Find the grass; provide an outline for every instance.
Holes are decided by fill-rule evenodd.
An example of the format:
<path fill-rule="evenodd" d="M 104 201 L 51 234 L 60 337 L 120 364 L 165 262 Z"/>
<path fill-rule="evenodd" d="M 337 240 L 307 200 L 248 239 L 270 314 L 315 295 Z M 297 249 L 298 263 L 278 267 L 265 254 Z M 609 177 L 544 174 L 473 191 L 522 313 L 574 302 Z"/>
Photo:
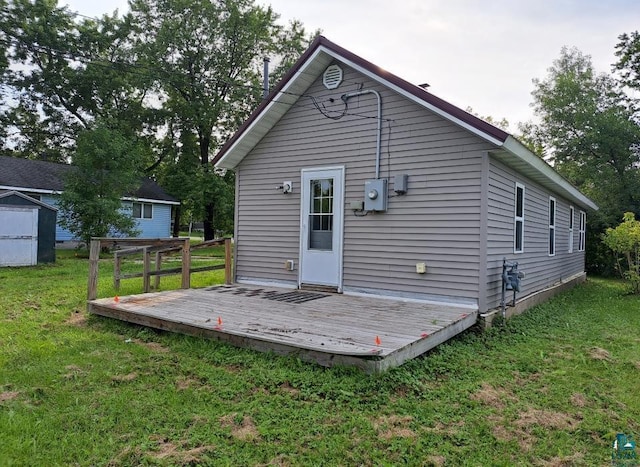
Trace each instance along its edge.
<path fill-rule="evenodd" d="M 59 252 L 56 265 L 0 270 L 0 465 L 9 465 L 369 465 L 603 465 L 610 462 L 611 445 L 617 432 L 640 434 L 640 400 L 637 396 L 640 373 L 640 298 L 625 294 L 619 282 L 595 279 L 487 333 L 468 332 L 433 351 L 383 375 L 367 376 L 354 369 L 325 369 L 290 358 L 275 357 L 196 338 L 160 332 L 84 314 L 88 261 L 74 257 L 74 252 Z M 113 294 L 109 281 L 110 259 L 102 260 L 100 296 Z M 222 281 L 220 270 L 195 280 L 200 286 Z M 162 288 L 174 286 L 163 277 Z M 140 287 L 132 279 L 125 287 Z"/>

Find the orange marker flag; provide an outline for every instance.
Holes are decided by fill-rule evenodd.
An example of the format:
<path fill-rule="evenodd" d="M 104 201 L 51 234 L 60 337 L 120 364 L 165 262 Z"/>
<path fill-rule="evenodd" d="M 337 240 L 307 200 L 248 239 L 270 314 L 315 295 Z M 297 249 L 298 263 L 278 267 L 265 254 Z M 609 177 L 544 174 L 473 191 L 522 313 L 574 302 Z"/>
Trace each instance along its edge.
<path fill-rule="evenodd" d="M 217 320 L 218 326 L 222 326 L 223 322 L 222 323 L 222 318 L 220 317 L 219 316 Z"/>
<path fill-rule="evenodd" d="M 381 340 L 379 336 L 376 336 L 375 338 L 375 342 L 376 346 L 380 346 L 381 344 Z"/>
<path fill-rule="evenodd" d="M 115 303 L 119 303 L 120 299 L 119 300 L 119 296 L 116 295 L 114 298 L 114 301 Z"/>

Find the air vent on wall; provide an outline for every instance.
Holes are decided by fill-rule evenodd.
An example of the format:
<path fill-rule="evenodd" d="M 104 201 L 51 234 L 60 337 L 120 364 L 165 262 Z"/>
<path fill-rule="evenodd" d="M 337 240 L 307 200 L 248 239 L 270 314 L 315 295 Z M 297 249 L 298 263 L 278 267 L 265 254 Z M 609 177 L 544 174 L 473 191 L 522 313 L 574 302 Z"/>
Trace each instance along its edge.
<path fill-rule="evenodd" d="M 342 81 L 343 77 L 343 71 L 339 66 L 335 65 L 330 65 L 325 71 L 323 75 L 323 83 L 326 88 L 330 90 L 335 89 L 339 86 Z"/>

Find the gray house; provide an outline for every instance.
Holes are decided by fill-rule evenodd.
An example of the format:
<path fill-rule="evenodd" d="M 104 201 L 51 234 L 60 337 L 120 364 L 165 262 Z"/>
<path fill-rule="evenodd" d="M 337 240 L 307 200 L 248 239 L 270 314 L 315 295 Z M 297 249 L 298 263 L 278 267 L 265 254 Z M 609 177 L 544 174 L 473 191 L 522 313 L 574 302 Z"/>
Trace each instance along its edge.
<path fill-rule="evenodd" d="M 586 213 L 598 207 L 512 136 L 342 48 L 323 37 L 318 37 L 297 63 L 216 156 L 215 166 L 236 171 L 235 280 L 240 283 L 327 288 L 347 294 L 370 294 L 466 305 L 484 313 L 500 306 L 504 257 L 525 272 L 520 294 L 524 307 L 545 298 L 561 287 L 584 279 Z"/>
<path fill-rule="evenodd" d="M 64 190 L 64 177 L 75 167 L 65 164 L 61 164 L 44 161 L 0 156 L 0 193 L 12 190 L 17 191 L 52 206 L 57 206 L 59 194 Z M 156 183 L 152 179 L 144 178 L 137 191 L 122 200 L 123 206 L 130 208 L 140 234 L 140 238 L 152 238 L 169 237 L 171 233 L 171 226 L 172 206 L 180 204 L 177 200 L 168 194 Z M 57 243 L 74 240 L 73 233 L 57 224 L 55 239 Z"/>

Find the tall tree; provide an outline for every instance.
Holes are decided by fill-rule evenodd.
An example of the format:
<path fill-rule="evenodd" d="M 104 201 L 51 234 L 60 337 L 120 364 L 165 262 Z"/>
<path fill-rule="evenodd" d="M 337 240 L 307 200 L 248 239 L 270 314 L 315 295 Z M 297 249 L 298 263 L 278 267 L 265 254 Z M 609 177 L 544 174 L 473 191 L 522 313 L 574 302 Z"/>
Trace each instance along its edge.
<path fill-rule="evenodd" d="M 629 33 L 625 33 L 619 36 L 620 41 L 616 46 L 616 50 L 615 54 L 619 59 L 614 65 L 614 69 L 620 73 L 623 83 L 627 86 L 636 90 L 640 90 L 640 33 L 637 31 Z"/>
<path fill-rule="evenodd" d="M 140 182 L 139 171 L 137 166 L 142 157 L 136 157 L 145 147 L 136 144 L 114 125 L 100 121 L 91 129 L 80 132 L 77 139 L 77 147 L 74 157 L 75 166 L 65 181 L 65 189 L 60 197 L 60 224 L 88 245 L 92 237 L 104 237 L 108 235 L 123 236 L 131 236 L 137 234 L 135 222 L 127 209 L 123 208 L 121 200 L 123 193 L 133 193 Z"/>
<path fill-rule="evenodd" d="M 167 111 L 168 121 L 165 131 L 167 137 L 173 138 L 173 158 L 187 158 L 179 162 L 183 166 L 194 159 L 180 147 L 187 139 L 184 133 L 193 135 L 196 146 L 199 177 L 191 182 L 201 181 L 197 191 L 202 197 L 201 210 L 204 220 L 205 239 L 214 238 L 216 228 L 225 227 L 218 222 L 230 211 L 228 199 L 233 193 L 233 174 L 216 173 L 209 163 L 215 152 L 258 103 L 261 93 L 261 78 L 262 60 L 264 56 L 277 56 L 280 63 L 280 70 L 286 67 L 288 60 L 297 57 L 305 47 L 304 31 L 298 22 L 285 28 L 275 23 L 278 17 L 271 8 L 265 8 L 254 4 L 253 0 L 130 0 L 131 22 L 134 27 L 135 50 L 141 66 L 153 71 L 156 78 L 163 109 Z M 174 196 L 182 197 L 181 193 L 173 192 Z M 190 201 L 198 204 L 193 195 Z"/>
<path fill-rule="evenodd" d="M 598 238 L 606 227 L 615 225 L 623 212 L 640 212 L 640 182 L 638 145 L 640 141 L 640 129 L 634 120 L 634 111 L 620 85 L 612 76 L 596 73 L 589 57 L 574 49 L 563 48 L 560 56 L 548 71 L 548 75 L 544 80 L 534 79 L 533 108 L 541 121 L 532 132 L 538 144 L 558 171 L 599 204 L 600 211 L 591 216 L 587 257 L 587 267 L 603 272 L 603 252 Z"/>
<path fill-rule="evenodd" d="M 78 132 L 91 128 L 95 119 L 102 118 L 126 121 L 133 132 L 142 130 L 144 125 L 144 101 L 148 93 L 144 75 L 133 73 L 127 63 L 131 60 L 128 23 L 116 14 L 98 19 L 80 18 L 66 8 L 57 7 L 57 0 L 8 0 L 0 12 L 0 36 L 6 48 L 5 55 L 11 66 L 3 73 L 5 101 L 4 124 L 16 129 L 10 145 L 25 157 L 39 157 L 41 152 L 55 150 L 54 155 L 64 161 L 72 152 Z"/>

